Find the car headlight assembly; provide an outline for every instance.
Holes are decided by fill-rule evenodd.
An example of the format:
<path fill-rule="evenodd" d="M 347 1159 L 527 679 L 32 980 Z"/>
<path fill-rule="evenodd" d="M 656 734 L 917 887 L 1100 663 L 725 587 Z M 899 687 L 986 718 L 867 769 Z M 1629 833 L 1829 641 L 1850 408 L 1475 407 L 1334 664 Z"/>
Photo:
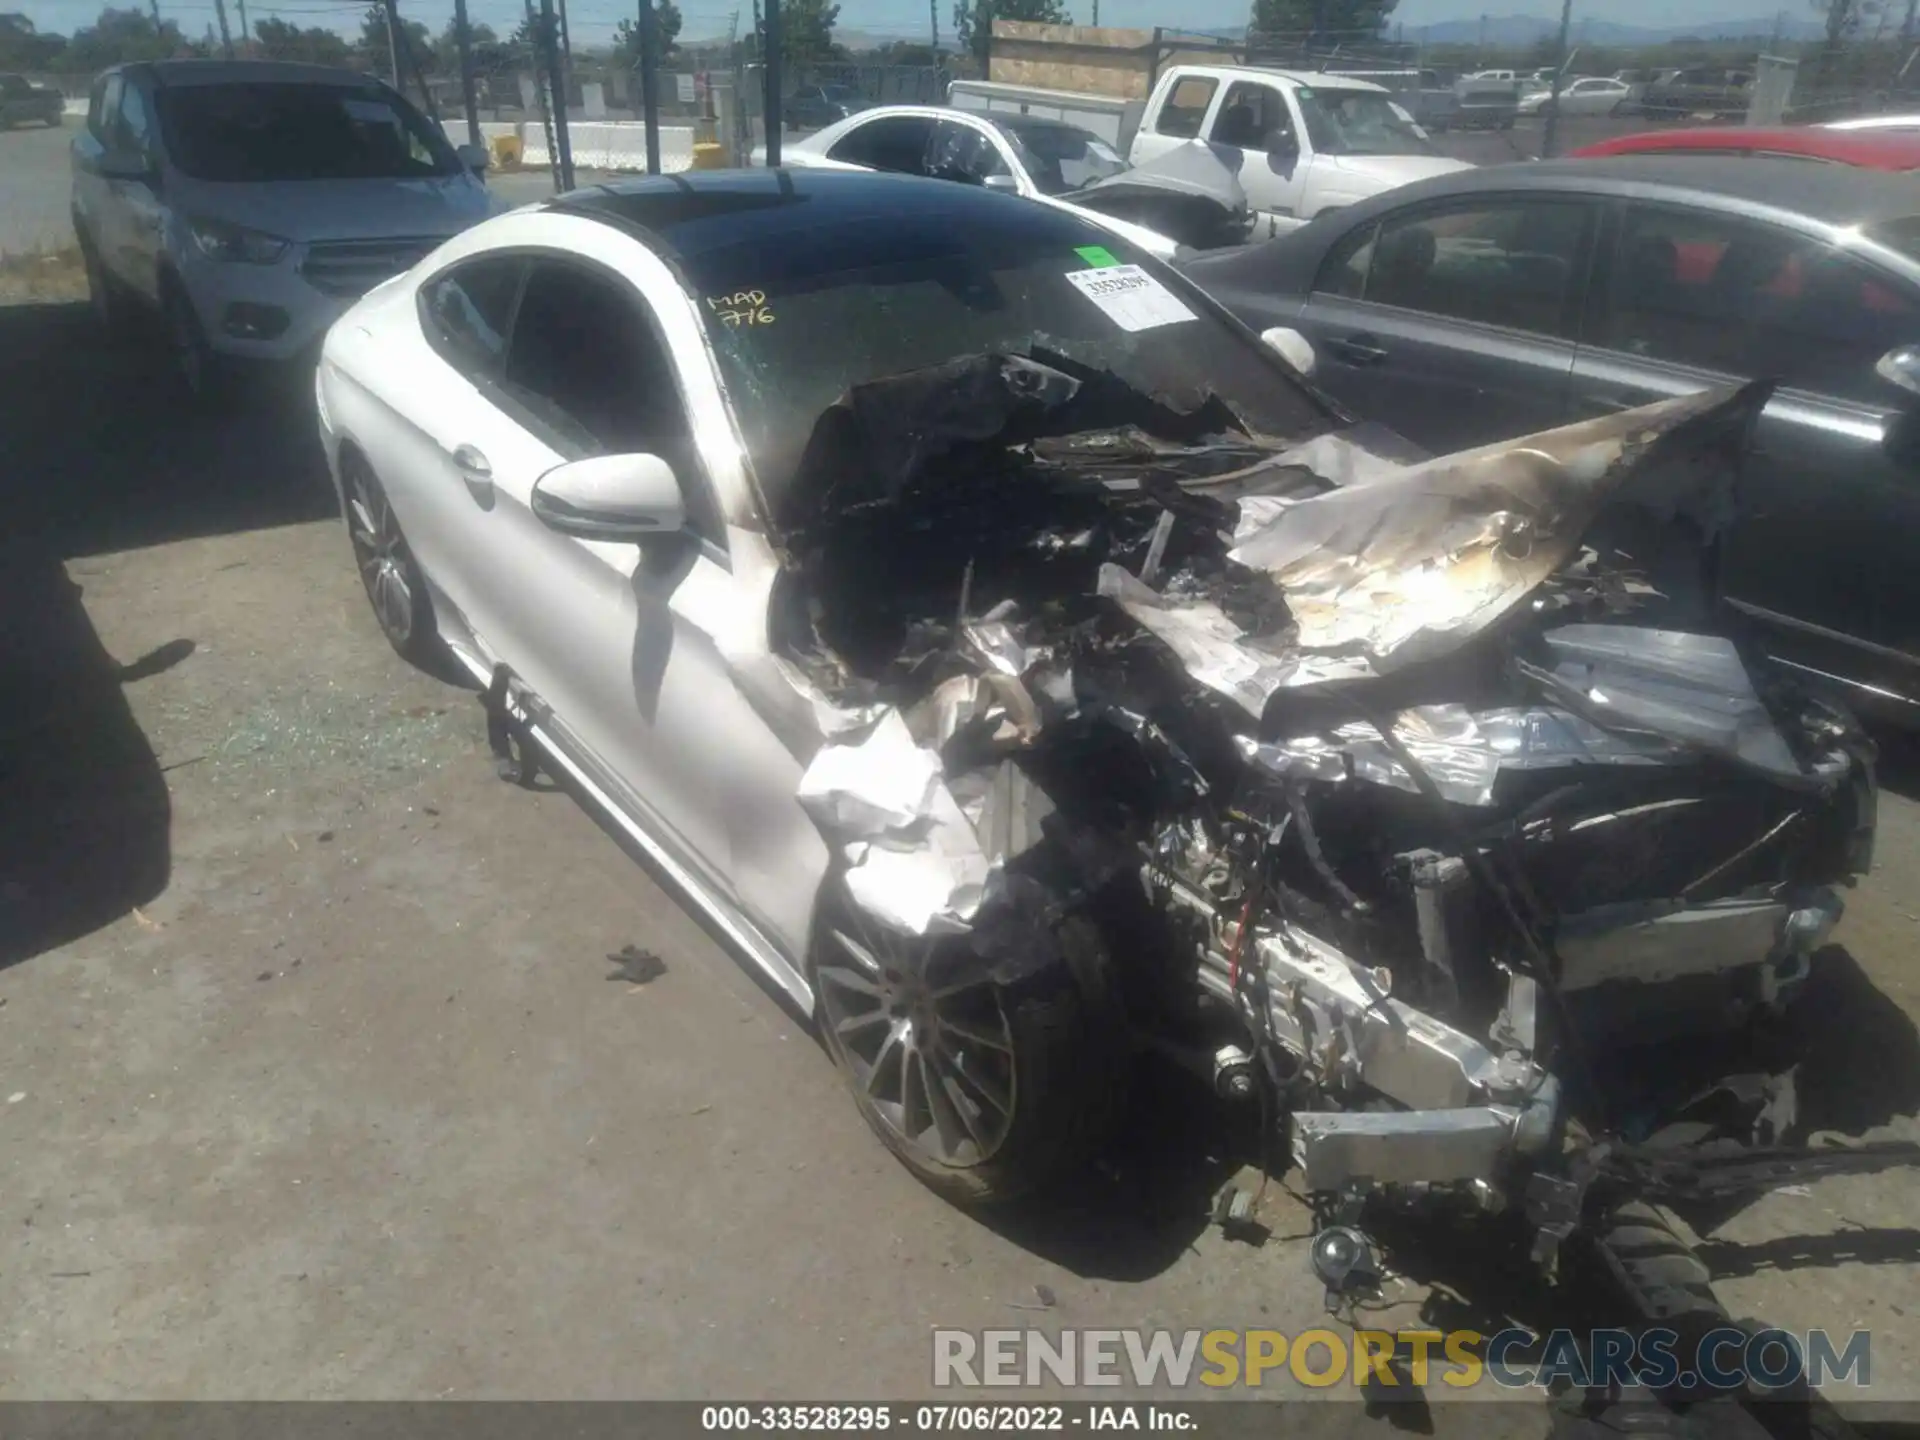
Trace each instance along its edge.
<path fill-rule="evenodd" d="M 286 252 L 289 242 L 282 238 L 227 222 L 210 219 L 196 219 L 188 221 L 188 228 L 199 250 L 208 258 L 216 261 L 264 265 L 276 263 Z"/>

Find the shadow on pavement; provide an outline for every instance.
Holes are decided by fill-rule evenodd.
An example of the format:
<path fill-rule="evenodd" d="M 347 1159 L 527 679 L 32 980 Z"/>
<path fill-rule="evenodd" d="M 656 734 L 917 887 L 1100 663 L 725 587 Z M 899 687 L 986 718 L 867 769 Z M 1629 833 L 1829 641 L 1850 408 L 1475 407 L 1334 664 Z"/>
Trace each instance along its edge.
<path fill-rule="evenodd" d="M 176 664 L 194 649 L 191 640 L 176 640 L 124 666 L 106 652 L 85 613 L 81 592 L 58 559 L 40 550 L 17 546 L 0 550 L 0 729 L 0 968 L 91 933 L 159 895 L 168 880 L 170 803 L 164 775 L 123 694 L 122 686 Z"/>
<path fill-rule="evenodd" d="M 85 303 L 0 305 L 0 500 L 7 506 L 7 535 L 16 540 L 33 540 L 63 558 L 318 518 L 334 513 L 335 506 L 313 424 L 307 380 L 291 372 L 271 386 L 249 386 L 225 415 L 191 413 L 157 344 L 141 333 L 113 343 L 103 338 Z"/>

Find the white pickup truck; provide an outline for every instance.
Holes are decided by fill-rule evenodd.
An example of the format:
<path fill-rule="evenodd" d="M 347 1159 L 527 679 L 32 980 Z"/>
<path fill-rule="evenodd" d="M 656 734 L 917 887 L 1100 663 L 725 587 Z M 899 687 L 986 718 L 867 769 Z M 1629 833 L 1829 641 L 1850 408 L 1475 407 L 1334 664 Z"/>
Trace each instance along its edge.
<path fill-rule="evenodd" d="M 1129 161 L 1138 166 L 1199 138 L 1234 169 L 1252 207 L 1260 213 L 1256 234 L 1282 233 L 1320 215 L 1406 183 L 1470 166 L 1441 154 L 1407 110 L 1382 86 L 1349 77 L 1279 70 L 1180 64 L 1159 76 L 1128 148 Z"/>

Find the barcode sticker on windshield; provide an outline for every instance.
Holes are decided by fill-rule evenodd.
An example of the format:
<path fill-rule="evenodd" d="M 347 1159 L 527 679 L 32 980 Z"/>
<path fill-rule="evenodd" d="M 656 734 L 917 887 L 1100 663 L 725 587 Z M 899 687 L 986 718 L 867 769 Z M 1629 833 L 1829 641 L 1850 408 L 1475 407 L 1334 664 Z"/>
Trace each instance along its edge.
<path fill-rule="evenodd" d="M 1195 319 L 1194 313 L 1160 282 L 1136 265 L 1126 264 L 1065 273 L 1065 278 L 1091 300 L 1124 330 L 1135 332 Z"/>

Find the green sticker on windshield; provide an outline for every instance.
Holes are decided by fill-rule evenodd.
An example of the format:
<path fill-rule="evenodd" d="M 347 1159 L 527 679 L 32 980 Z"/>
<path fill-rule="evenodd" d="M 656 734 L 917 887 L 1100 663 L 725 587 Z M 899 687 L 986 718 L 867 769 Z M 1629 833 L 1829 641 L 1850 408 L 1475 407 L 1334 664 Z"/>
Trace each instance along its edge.
<path fill-rule="evenodd" d="M 1096 268 L 1105 268 L 1117 266 L 1121 263 L 1109 250 L 1100 246 L 1077 247 L 1075 252 L 1090 266 Z"/>

